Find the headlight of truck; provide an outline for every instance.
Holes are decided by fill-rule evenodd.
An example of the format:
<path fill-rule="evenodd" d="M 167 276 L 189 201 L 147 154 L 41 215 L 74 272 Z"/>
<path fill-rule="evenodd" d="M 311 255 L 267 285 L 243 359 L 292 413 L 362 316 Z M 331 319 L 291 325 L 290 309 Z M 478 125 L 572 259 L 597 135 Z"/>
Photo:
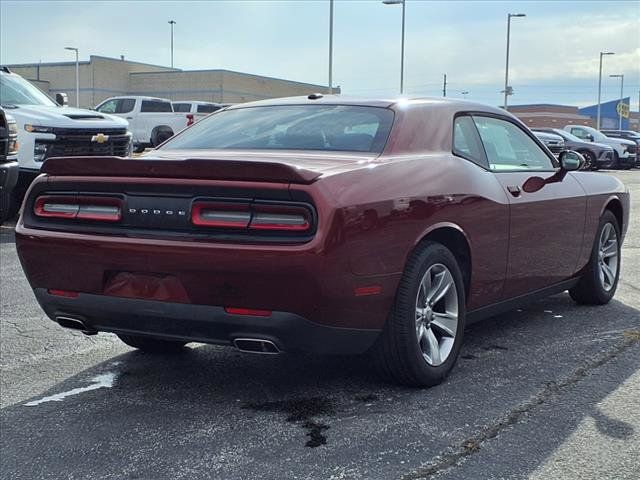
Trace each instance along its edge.
<path fill-rule="evenodd" d="M 18 151 L 18 143 L 17 138 L 18 130 L 16 122 L 12 119 L 8 119 L 8 129 L 9 133 L 8 146 L 8 155 L 11 156 L 16 155 Z"/>
<path fill-rule="evenodd" d="M 27 132 L 32 133 L 53 133 L 53 127 L 37 126 L 38 125 L 25 124 L 24 128 Z"/>

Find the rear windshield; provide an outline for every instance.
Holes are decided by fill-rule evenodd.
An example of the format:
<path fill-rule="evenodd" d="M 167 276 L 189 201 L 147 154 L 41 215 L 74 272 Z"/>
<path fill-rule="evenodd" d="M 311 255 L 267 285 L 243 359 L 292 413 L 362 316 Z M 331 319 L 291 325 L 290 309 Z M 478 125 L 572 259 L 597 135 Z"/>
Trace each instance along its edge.
<path fill-rule="evenodd" d="M 271 106 L 242 108 L 222 111 L 202 120 L 169 141 L 161 148 L 165 150 L 178 149 L 238 149 L 261 150 L 277 149 L 368 152 L 380 153 L 383 149 L 390 131 L 394 116 L 393 111 L 385 108 L 358 106 L 328 105 L 294 105 L 292 106 Z"/>

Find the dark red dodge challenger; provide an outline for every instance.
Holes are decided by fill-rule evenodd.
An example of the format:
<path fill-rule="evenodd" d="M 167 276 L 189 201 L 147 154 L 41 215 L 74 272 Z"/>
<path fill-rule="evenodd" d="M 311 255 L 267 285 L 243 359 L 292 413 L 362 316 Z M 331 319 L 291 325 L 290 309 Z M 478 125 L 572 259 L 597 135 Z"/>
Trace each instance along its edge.
<path fill-rule="evenodd" d="M 235 105 L 205 118 L 142 158 L 49 158 L 27 195 L 16 231 L 17 248 L 24 269 L 42 308 L 60 325 L 89 333 L 114 332 L 128 345 L 153 352 L 178 352 L 188 341 L 231 345 L 248 352 L 308 351 L 326 353 L 371 353 L 383 372 L 401 383 L 418 386 L 437 384 L 451 371 L 460 350 L 465 324 L 507 310 L 527 300 L 568 290 L 579 303 L 604 304 L 614 296 L 620 270 L 620 249 L 629 219 L 629 192 L 614 176 L 578 170 L 583 159 L 576 152 L 563 152 L 558 160 L 521 122 L 503 110 L 468 102 L 440 99 L 363 100 L 319 95 Z"/>

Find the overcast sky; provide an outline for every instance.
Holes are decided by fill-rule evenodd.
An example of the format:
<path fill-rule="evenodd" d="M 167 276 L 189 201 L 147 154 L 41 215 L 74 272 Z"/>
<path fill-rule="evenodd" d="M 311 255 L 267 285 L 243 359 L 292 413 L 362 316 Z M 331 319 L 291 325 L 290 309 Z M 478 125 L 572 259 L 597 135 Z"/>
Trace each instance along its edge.
<path fill-rule="evenodd" d="M 410 94 L 442 95 L 442 74 L 447 73 L 451 97 L 469 90 L 469 99 L 499 105 L 504 79 L 506 13 L 526 13 L 528 17 L 512 19 L 510 83 L 516 92 L 509 103 L 551 103 L 589 105 L 597 101 L 598 57 L 600 51 L 614 51 L 617 55 L 604 58 L 603 101 L 619 97 L 619 79 L 609 78 L 608 74 L 625 74 L 625 96 L 632 96 L 632 109 L 637 111 L 640 86 L 640 1 L 590 1 L 506 2 L 406 0 L 406 28 L 405 91 Z M 227 69 L 326 85 L 328 56 L 329 0 L 172 2 L 168 1 L 46 2 L 0 0 L 0 61 L 5 64 L 73 60 L 73 53 L 62 49 L 69 45 L 79 47 L 81 59 L 88 60 L 90 54 L 117 57 L 163 65 L 170 65 L 170 32 L 167 20 L 175 19 L 175 66 L 184 69 Z M 343 93 L 359 95 L 393 95 L 398 92 L 400 59 L 401 5 L 384 5 L 378 0 L 336 0 L 334 11 L 334 85 L 341 85 Z"/>

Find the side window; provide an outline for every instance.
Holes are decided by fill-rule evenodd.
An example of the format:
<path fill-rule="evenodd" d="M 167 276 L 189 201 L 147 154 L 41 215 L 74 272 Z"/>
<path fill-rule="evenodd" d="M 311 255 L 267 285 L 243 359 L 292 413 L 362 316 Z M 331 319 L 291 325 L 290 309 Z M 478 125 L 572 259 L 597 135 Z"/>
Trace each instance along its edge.
<path fill-rule="evenodd" d="M 482 144 L 473 120 L 470 116 L 458 116 L 454 121 L 453 144 L 453 153 L 476 163 L 488 169 L 488 166 Z"/>
<path fill-rule="evenodd" d="M 132 112 L 135 106 L 135 99 L 121 99 L 119 102 L 115 113 L 119 113 L 123 114 Z"/>
<path fill-rule="evenodd" d="M 118 99 L 111 99 L 98 106 L 96 110 L 99 112 L 109 114 L 116 113 L 117 107 Z"/>
<path fill-rule="evenodd" d="M 580 128 L 572 128 L 570 133 L 571 133 L 579 138 L 584 139 L 588 138 L 587 137 L 587 135 L 586 131 Z"/>
<path fill-rule="evenodd" d="M 495 171 L 508 170 L 554 170 L 554 165 L 552 161 L 533 139 L 528 136 L 521 128 L 508 121 L 490 117 L 474 116 L 473 119 L 476 125 L 486 153 L 490 168 Z"/>
<path fill-rule="evenodd" d="M 154 100 L 143 100 L 141 104 L 141 113 L 151 112 L 155 113 L 162 112 L 173 112 L 172 107 L 170 102 L 166 102 Z"/>
<path fill-rule="evenodd" d="M 197 113 L 212 113 L 220 109 L 221 108 L 215 105 L 202 105 L 202 104 L 197 106 Z"/>
<path fill-rule="evenodd" d="M 186 113 L 190 112 L 191 106 L 191 104 L 187 103 L 173 103 L 173 111 L 176 112 L 181 112 Z"/>

